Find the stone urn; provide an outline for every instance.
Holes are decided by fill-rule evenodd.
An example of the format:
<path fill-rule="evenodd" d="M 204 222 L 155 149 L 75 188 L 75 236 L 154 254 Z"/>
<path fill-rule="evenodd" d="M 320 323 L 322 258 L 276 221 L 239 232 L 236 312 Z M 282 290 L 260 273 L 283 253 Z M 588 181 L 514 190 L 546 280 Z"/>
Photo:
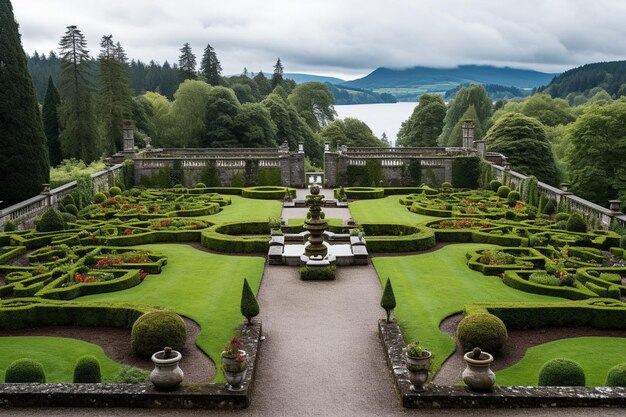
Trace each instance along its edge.
<path fill-rule="evenodd" d="M 423 392 L 427 389 L 424 386 L 428 380 L 430 366 L 431 364 L 431 353 L 427 350 L 423 350 L 420 356 L 411 356 L 406 352 L 406 365 L 409 379 L 411 383 L 410 390 L 416 392 Z"/>
<path fill-rule="evenodd" d="M 222 352 L 221 358 L 222 362 L 222 370 L 230 391 L 239 391 L 243 390 L 243 383 L 247 374 L 248 356 L 244 350 L 238 350 L 238 355 L 229 355 L 226 351 Z"/>
<path fill-rule="evenodd" d="M 494 372 L 490 369 L 490 365 L 494 360 L 492 355 L 486 352 L 482 352 L 480 348 L 475 348 L 473 351 L 465 353 L 464 358 L 467 366 L 466 367 L 462 374 L 463 381 L 471 390 L 479 392 L 488 392 L 492 391 L 495 384 L 496 378 Z"/>
<path fill-rule="evenodd" d="M 150 373 L 150 380 L 157 389 L 164 389 L 162 390 L 175 389 L 183 381 L 184 375 L 178 364 L 182 358 L 182 354 L 179 352 L 168 347 L 164 349 L 165 350 L 154 353 L 151 358 L 155 366 L 154 370 Z"/>

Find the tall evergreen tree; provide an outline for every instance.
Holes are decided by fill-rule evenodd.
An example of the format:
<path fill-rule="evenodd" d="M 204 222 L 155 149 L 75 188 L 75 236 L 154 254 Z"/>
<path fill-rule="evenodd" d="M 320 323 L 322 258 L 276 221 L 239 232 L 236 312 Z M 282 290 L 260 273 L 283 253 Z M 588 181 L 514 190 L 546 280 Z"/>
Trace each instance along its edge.
<path fill-rule="evenodd" d="M 181 82 L 188 79 L 197 79 L 196 70 L 196 64 L 197 66 L 196 58 L 189 43 L 185 43 L 180 50 L 181 54 L 179 57 L 179 73 Z"/>
<path fill-rule="evenodd" d="M 43 127 L 47 140 L 50 165 L 52 166 L 56 166 L 61 162 L 62 158 L 61 146 L 59 140 L 60 128 L 58 108 L 61 101 L 59 93 L 54 84 L 51 75 L 48 81 L 48 85 L 42 110 Z"/>
<path fill-rule="evenodd" d="M 26 57 L 22 47 L 17 25 L 10 0 L 0 0 L 0 154 L 2 158 L 0 165 L 0 198 L 8 205 L 19 202 L 40 192 L 43 184 L 49 181 L 49 165 L 44 134 L 38 105 L 32 80 L 28 72 Z"/>
<path fill-rule="evenodd" d="M 221 76 L 221 66 L 214 49 L 210 44 L 207 44 L 202 58 L 200 71 L 201 73 L 209 84 L 214 86 L 220 84 Z"/>
<path fill-rule="evenodd" d="M 276 63 L 274 66 L 274 71 L 272 76 L 271 83 L 272 89 L 279 85 L 283 82 L 284 78 L 283 79 L 284 68 L 281 62 L 280 58 L 278 58 Z"/>
<path fill-rule="evenodd" d="M 125 56 L 124 50 L 119 43 L 115 44 L 111 35 L 104 35 L 101 40 L 101 51 L 98 58 L 99 64 L 98 106 L 104 142 L 104 148 L 108 154 L 112 154 L 122 149 L 123 131 L 124 121 L 132 117 L 132 92 L 130 88 L 127 68 L 124 62 Z"/>
<path fill-rule="evenodd" d="M 455 138 L 452 137 L 453 130 L 471 105 L 474 106 L 477 117 L 480 122 L 476 124 L 477 128 L 480 124 L 481 131 L 484 132 L 488 130 L 490 117 L 492 112 L 492 102 L 483 86 L 481 85 L 471 85 L 460 89 L 455 98 L 449 102 L 448 109 L 444 121 L 444 126 L 438 142 L 441 146 L 454 146 Z M 481 137 L 475 136 L 477 140 Z"/>
<path fill-rule="evenodd" d="M 59 43 L 62 62 L 62 69 L 60 81 L 60 90 L 62 101 L 60 115 L 62 130 L 60 138 L 64 158 L 74 157 L 88 163 L 92 162 L 100 156 L 99 140 L 92 96 L 93 88 L 90 82 L 90 59 L 89 52 L 86 48 L 86 41 L 84 35 L 75 25 L 69 27 Z"/>

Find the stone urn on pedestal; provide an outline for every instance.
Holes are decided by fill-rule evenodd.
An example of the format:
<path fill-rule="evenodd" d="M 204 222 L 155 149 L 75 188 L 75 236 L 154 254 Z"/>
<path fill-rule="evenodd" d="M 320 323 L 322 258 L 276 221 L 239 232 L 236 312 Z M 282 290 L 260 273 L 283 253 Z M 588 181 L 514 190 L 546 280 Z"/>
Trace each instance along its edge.
<path fill-rule="evenodd" d="M 245 350 L 241 349 L 241 340 L 238 338 L 232 338 L 221 353 L 222 366 L 222 370 L 230 391 L 239 391 L 243 390 L 243 383 L 247 374 L 248 362 L 248 356 Z"/>
<path fill-rule="evenodd" d="M 464 358 L 467 366 L 466 367 L 462 374 L 463 381 L 471 390 L 479 392 L 488 392 L 492 391 L 495 384 L 496 377 L 494 373 L 490 368 L 490 365 L 494 360 L 492 355 L 486 352 L 482 352 L 480 348 L 476 347 L 473 351 L 465 353 Z"/>
<path fill-rule="evenodd" d="M 410 390 L 416 392 L 423 392 L 426 390 L 425 385 L 428 381 L 430 365 L 431 365 L 431 353 L 426 349 L 420 346 L 418 341 L 408 344 L 406 350 L 406 365 L 409 379 L 412 385 L 411 385 Z"/>
<path fill-rule="evenodd" d="M 315 256 L 321 256 L 322 259 L 327 255 L 328 251 L 324 243 L 323 233 L 327 229 L 328 225 L 322 214 L 322 208 L 324 196 L 320 194 L 320 190 L 319 186 L 313 185 L 310 189 L 311 194 L 306 197 L 306 202 L 309 207 L 310 218 L 305 221 L 304 229 L 310 232 L 308 242 L 305 246 L 305 255 L 310 257 Z"/>
<path fill-rule="evenodd" d="M 183 380 L 184 374 L 179 365 L 179 363 L 182 358 L 182 354 L 176 350 L 172 350 L 170 347 L 166 347 L 163 351 L 159 351 L 153 354 L 151 358 L 155 366 L 154 370 L 150 373 L 150 380 L 157 389 L 167 390 L 170 389 L 175 389 Z"/>

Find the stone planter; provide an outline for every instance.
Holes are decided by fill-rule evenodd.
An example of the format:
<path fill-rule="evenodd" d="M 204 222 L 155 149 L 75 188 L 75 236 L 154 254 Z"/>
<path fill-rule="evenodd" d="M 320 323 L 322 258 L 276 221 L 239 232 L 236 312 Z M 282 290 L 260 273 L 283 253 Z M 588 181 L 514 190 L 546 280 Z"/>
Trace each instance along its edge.
<path fill-rule="evenodd" d="M 243 382 L 245 379 L 247 372 L 247 363 L 248 365 L 247 353 L 243 350 L 239 350 L 239 355 L 236 357 L 225 356 L 225 352 L 223 352 L 221 357 L 222 363 L 222 370 L 230 391 L 239 391 L 243 390 Z"/>
<path fill-rule="evenodd" d="M 184 374 L 178 365 L 183 355 L 179 352 L 174 350 L 170 350 L 170 357 L 166 359 L 166 349 L 153 354 L 151 358 L 155 366 L 154 370 L 150 373 L 150 380 L 156 388 L 164 390 L 175 389 L 183 380 Z"/>
<path fill-rule="evenodd" d="M 424 386 L 428 380 L 430 366 L 431 364 L 431 353 L 428 351 L 424 351 L 424 356 L 417 357 L 405 355 L 408 374 L 409 379 L 412 385 L 411 384 L 410 390 L 416 392 L 423 392 L 427 389 Z"/>
<path fill-rule="evenodd" d="M 495 384 L 496 376 L 490 368 L 490 365 L 493 361 L 493 356 L 486 352 L 482 352 L 477 347 L 474 351 L 465 353 L 464 358 L 467 365 L 462 374 L 463 381 L 471 390 L 479 392 L 490 392 Z"/>

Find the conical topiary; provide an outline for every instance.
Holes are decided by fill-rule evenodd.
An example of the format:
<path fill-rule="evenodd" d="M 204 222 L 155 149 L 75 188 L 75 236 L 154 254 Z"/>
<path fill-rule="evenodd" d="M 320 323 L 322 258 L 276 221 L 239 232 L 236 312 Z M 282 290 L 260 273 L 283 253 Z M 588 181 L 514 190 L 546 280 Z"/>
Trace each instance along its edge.
<path fill-rule="evenodd" d="M 396 302 L 395 297 L 391 283 L 389 278 L 388 278 L 385 286 L 381 300 L 381 306 L 385 309 L 387 317 L 385 321 L 390 322 L 390 316 L 391 312 L 396 306 Z"/>
<path fill-rule="evenodd" d="M 260 311 L 259 306 L 254 294 L 251 289 L 248 283 L 247 279 L 244 278 L 241 300 L 240 308 L 241 314 L 247 318 L 248 324 L 252 324 L 252 318 L 258 315 Z"/>

